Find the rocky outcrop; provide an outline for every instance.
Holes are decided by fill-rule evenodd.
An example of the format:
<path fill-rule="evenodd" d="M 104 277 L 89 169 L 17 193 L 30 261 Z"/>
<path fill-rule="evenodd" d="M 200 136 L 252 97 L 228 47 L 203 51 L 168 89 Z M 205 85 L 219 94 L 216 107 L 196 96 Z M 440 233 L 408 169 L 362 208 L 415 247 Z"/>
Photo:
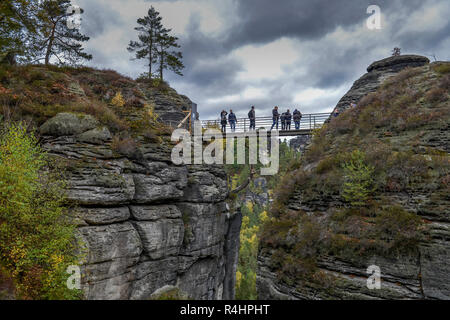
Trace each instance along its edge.
<path fill-rule="evenodd" d="M 352 87 L 341 99 L 336 106 L 334 110 L 335 113 L 326 121 L 329 122 L 336 114 L 340 114 L 351 107 L 351 104 L 357 104 L 366 96 L 370 93 L 377 91 L 383 82 L 407 68 L 411 68 L 423 66 L 430 63 L 428 58 L 416 55 L 405 55 L 401 56 L 394 56 L 372 63 L 367 69 L 368 72 L 355 82 Z M 298 151 L 303 152 L 307 149 L 311 141 L 311 136 L 298 136 L 298 137 L 290 141 L 290 146 Z"/>
<path fill-rule="evenodd" d="M 406 68 L 412 68 L 422 66 L 427 64 L 430 62 L 428 58 L 416 55 L 405 55 L 401 56 L 394 56 L 372 63 L 367 70 L 368 72 L 355 82 L 349 92 L 345 94 L 335 107 L 339 114 L 340 113 L 351 107 L 352 102 L 356 104 L 366 95 L 377 90 L 384 81 L 393 76 L 394 76 Z"/>
<path fill-rule="evenodd" d="M 176 124 L 181 122 L 187 114 L 191 109 L 192 105 L 192 101 L 186 96 L 177 94 L 173 89 L 167 87 L 166 91 L 161 92 L 160 90 L 144 89 L 145 95 L 151 97 L 150 99 L 154 102 L 155 106 L 155 111 L 159 114 L 162 121 Z"/>
<path fill-rule="evenodd" d="M 267 184 L 267 179 L 263 177 L 259 177 L 253 180 L 253 186 L 247 189 L 245 193 L 242 198 L 243 203 L 250 202 L 264 208 L 269 205 L 271 201 Z"/>
<path fill-rule="evenodd" d="M 169 286 L 177 287 L 191 299 L 230 299 L 234 297 L 234 285 L 239 243 L 240 213 L 232 214 L 225 202 L 228 192 L 225 173 L 221 167 L 201 166 L 176 166 L 171 163 L 169 146 L 162 144 L 151 144 L 141 140 L 138 146 L 140 160 L 133 160 L 115 152 L 111 146 L 111 135 L 107 128 L 101 127 L 93 118 L 66 113 L 52 118 L 41 127 L 43 148 L 67 170 L 68 197 L 76 206 L 71 213 L 79 227 L 78 232 L 83 247 L 82 285 L 87 299 L 148 299 L 160 289 Z"/>
<path fill-rule="evenodd" d="M 448 193 L 450 138 L 449 134 L 448 73 L 438 71 L 438 65 L 432 64 L 416 68 L 409 73 L 398 77 L 376 93 L 369 102 L 346 112 L 332 121 L 318 140 L 312 142 L 315 154 L 306 154 L 299 172 L 289 172 L 289 180 L 297 181 L 283 191 L 289 195 L 279 193 L 280 200 L 273 219 L 260 248 L 258 263 L 257 285 L 259 298 L 267 300 L 278 299 L 340 299 L 450 299 L 450 200 Z M 365 209 L 352 207 L 341 197 L 342 183 L 345 177 L 341 175 L 339 157 L 357 148 L 366 153 L 366 161 L 377 163 L 374 176 L 381 178 L 379 187 L 371 196 L 365 208 L 369 208 L 367 214 L 361 214 Z M 385 79 L 404 67 L 427 64 L 426 58 L 407 56 L 390 58 L 374 63 L 369 69 L 369 73 L 357 82 L 354 87 L 341 101 L 340 108 L 375 89 Z M 408 240 L 408 230 L 402 228 L 414 219 L 421 221 L 413 245 L 398 243 L 394 250 L 387 249 L 399 234 Z M 366 284 L 370 275 L 366 269 L 375 265 L 381 269 L 381 290 L 369 289 Z M 401 208 L 390 212 L 388 218 L 376 220 L 378 213 L 392 207 Z M 381 122 L 381 115 L 388 115 Z M 337 215 L 347 213 L 346 218 Z"/>
<path fill-rule="evenodd" d="M 303 153 L 311 143 L 311 136 L 306 135 L 302 135 L 290 140 L 289 144 L 291 148 L 299 152 Z"/>

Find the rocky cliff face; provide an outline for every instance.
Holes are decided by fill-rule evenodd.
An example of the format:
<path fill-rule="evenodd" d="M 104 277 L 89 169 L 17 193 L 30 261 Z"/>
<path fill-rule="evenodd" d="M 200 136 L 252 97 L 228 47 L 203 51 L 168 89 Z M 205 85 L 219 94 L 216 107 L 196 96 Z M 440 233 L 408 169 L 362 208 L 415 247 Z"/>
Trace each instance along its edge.
<path fill-rule="evenodd" d="M 67 177 L 68 198 L 74 207 L 69 211 L 79 227 L 78 232 L 83 246 L 80 250 L 82 258 L 82 285 L 86 299 L 149 299 L 152 295 L 175 287 L 185 296 L 195 299 L 234 299 L 235 272 L 239 245 L 240 213 L 231 213 L 225 201 L 228 195 L 227 179 L 223 168 L 208 166 L 174 166 L 171 161 L 170 129 L 160 124 L 160 120 L 180 122 L 185 116 L 184 111 L 190 108 L 191 101 L 164 84 L 156 85 L 135 81 L 108 70 L 102 71 L 89 68 L 65 68 L 34 66 L 10 67 L 7 79 L 3 79 L 6 105 L 15 105 L 7 114 L 12 120 L 26 120 L 32 128 L 37 128 L 43 148 L 62 167 Z"/>
<path fill-rule="evenodd" d="M 264 177 L 259 177 L 253 180 L 253 188 L 248 188 L 242 198 L 243 203 L 251 202 L 257 205 L 264 209 L 271 201 L 267 184 L 267 179 Z"/>
<path fill-rule="evenodd" d="M 240 221 L 239 215 L 231 215 L 225 202 L 228 192 L 225 173 L 220 167 L 184 166 L 174 166 L 170 159 L 170 148 L 162 145 L 141 143 L 138 150 L 141 155 L 137 161 L 113 152 L 111 145 L 111 134 L 92 117 L 69 114 L 60 114 L 46 122 L 41 128 L 44 149 L 64 164 L 68 171 L 68 196 L 77 206 L 71 213 L 76 216 L 82 241 L 86 246 L 85 259 L 83 267 L 83 287 L 87 299 L 147 299 L 159 289 L 169 286 L 176 287 L 193 299 L 211 299 L 234 298 L 234 274 L 232 270 L 236 267 Z"/>
<path fill-rule="evenodd" d="M 306 151 L 307 147 L 310 145 L 311 141 L 311 136 L 307 135 L 301 135 L 303 136 L 299 136 L 291 140 L 289 143 L 290 148 L 302 153 Z"/>
<path fill-rule="evenodd" d="M 389 81 L 383 83 L 376 92 L 363 99 L 356 109 L 346 111 L 327 125 L 313 140 L 298 169 L 294 168 L 283 180 L 275 197 L 275 203 L 271 211 L 272 218 L 264 227 L 258 261 L 259 268 L 257 280 L 259 299 L 450 299 L 450 201 L 449 196 L 450 152 L 449 63 L 427 65 L 402 72 Z M 342 192 L 349 180 L 342 168 L 349 160 L 349 155 L 354 149 L 363 151 L 365 164 L 372 166 L 373 190 L 363 205 L 352 205 L 344 199 Z M 343 108 L 350 100 L 359 99 L 366 80 L 372 78 L 383 79 L 383 69 L 390 73 L 392 58 L 371 65 L 368 73 L 339 104 Z M 369 290 L 367 268 L 374 265 L 381 269 L 381 290 Z M 371 90 L 366 87 L 364 93 Z"/>
<path fill-rule="evenodd" d="M 383 82 L 406 68 L 412 68 L 422 66 L 427 64 L 430 62 L 428 58 L 422 56 L 412 55 L 404 55 L 402 56 L 394 56 L 372 63 L 367 69 L 368 73 L 367 73 L 357 80 L 349 91 L 338 103 L 336 107 L 339 113 L 344 111 L 350 107 L 351 103 L 357 104 L 360 100 L 368 94 L 377 90 Z"/>
<path fill-rule="evenodd" d="M 355 82 L 351 88 L 341 99 L 336 106 L 335 109 L 339 114 L 350 108 L 352 103 L 357 104 L 366 96 L 371 93 L 376 92 L 385 81 L 407 68 L 412 68 L 426 65 L 430 62 L 428 58 L 422 56 L 412 55 L 404 55 L 391 57 L 372 63 L 367 69 L 368 72 Z M 300 152 L 304 152 L 307 149 L 311 142 L 311 136 L 298 136 L 298 137 L 290 141 L 290 147 Z"/>

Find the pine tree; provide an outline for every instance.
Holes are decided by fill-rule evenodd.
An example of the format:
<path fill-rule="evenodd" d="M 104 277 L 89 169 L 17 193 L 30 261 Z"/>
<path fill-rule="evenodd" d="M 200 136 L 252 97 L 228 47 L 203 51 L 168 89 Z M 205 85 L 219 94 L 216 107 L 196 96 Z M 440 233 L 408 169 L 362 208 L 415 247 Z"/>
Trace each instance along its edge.
<path fill-rule="evenodd" d="M 148 59 L 148 78 L 151 79 L 152 75 L 152 68 L 153 64 L 157 62 L 157 41 L 163 29 L 162 22 L 161 24 L 162 19 L 157 11 L 156 11 L 153 6 L 148 10 L 148 15 L 143 18 L 139 18 L 137 21 L 139 27 L 135 27 L 135 30 L 139 32 L 138 41 L 130 41 L 128 48 L 128 52 L 135 52 L 135 59 Z"/>
<path fill-rule="evenodd" d="M 38 22 L 37 27 L 38 33 L 34 40 L 34 54 L 37 61 L 44 60 L 45 64 L 49 65 L 53 57 L 57 59 L 60 64 L 70 64 L 75 65 L 81 62 L 83 59 L 88 60 L 92 60 L 92 55 L 86 53 L 81 43 L 88 41 L 89 37 L 81 34 L 78 28 L 70 28 L 67 20 L 76 13 L 69 11 L 72 5 L 70 0 L 44 0 L 39 5 L 37 14 Z M 83 13 L 82 8 L 79 13 Z"/>
<path fill-rule="evenodd" d="M 181 76 L 183 75 L 181 71 L 184 67 L 182 60 L 182 53 L 178 51 L 170 50 L 172 48 L 180 48 L 177 42 L 179 38 L 172 36 L 168 35 L 171 30 L 164 29 L 160 35 L 157 40 L 157 49 L 159 65 L 159 69 L 160 79 L 163 80 L 163 73 L 166 68 Z"/>
<path fill-rule="evenodd" d="M 32 13 L 37 2 L 29 0 L 2 0 L 0 3 L 0 62 L 14 64 L 17 56 L 26 57 L 28 35 L 35 32 Z"/>
<path fill-rule="evenodd" d="M 343 198 L 354 206 L 363 206 L 366 202 L 373 191 L 373 175 L 375 168 L 371 165 L 366 163 L 366 157 L 365 153 L 359 150 L 354 150 L 350 155 L 350 160 L 343 165 L 345 181 L 342 192 Z"/>

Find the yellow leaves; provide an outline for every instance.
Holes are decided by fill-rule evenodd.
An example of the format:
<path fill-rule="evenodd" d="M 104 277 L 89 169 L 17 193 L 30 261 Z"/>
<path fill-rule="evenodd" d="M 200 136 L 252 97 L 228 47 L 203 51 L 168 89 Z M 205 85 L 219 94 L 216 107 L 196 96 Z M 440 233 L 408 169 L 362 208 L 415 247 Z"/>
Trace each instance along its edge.
<path fill-rule="evenodd" d="M 248 253 L 243 252 L 247 249 L 245 248 L 250 248 L 250 255 L 254 257 L 256 257 L 259 239 L 258 239 L 257 235 L 259 231 L 259 226 L 255 226 L 249 227 L 250 222 L 250 218 L 246 215 L 243 219 L 241 232 L 240 236 L 241 246 L 241 255 L 248 254 Z"/>
<path fill-rule="evenodd" d="M 150 122 L 154 123 L 158 122 L 159 117 L 157 113 L 155 111 L 154 105 L 146 105 L 145 107 L 147 110 L 147 115 L 149 118 Z"/>
<path fill-rule="evenodd" d="M 64 257 L 61 255 L 56 254 L 52 254 L 50 258 L 50 260 L 52 264 L 55 268 L 56 269 L 60 264 L 64 262 Z"/>
<path fill-rule="evenodd" d="M 247 229 L 249 227 L 250 219 L 248 216 L 244 216 L 242 221 L 242 225 L 241 230 L 243 231 Z"/>
<path fill-rule="evenodd" d="M 125 104 L 125 102 L 123 97 L 121 93 L 122 92 L 117 92 L 115 96 L 112 100 L 111 103 L 113 106 L 120 107 L 120 108 L 124 106 Z"/>
<path fill-rule="evenodd" d="M 247 201 L 246 205 L 250 212 L 253 212 L 253 202 L 251 201 Z"/>
<path fill-rule="evenodd" d="M 266 223 L 269 219 L 267 211 L 263 211 L 260 215 L 260 220 L 262 224 Z"/>
<path fill-rule="evenodd" d="M 27 133 L 25 126 L 11 124 L 0 136 L 0 257 L 1 264 L 8 269 L 15 283 L 18 296 L 30 299 L 56 299 L 61 298 L 65 295 L 70 298 L 75 293 L 67 292 L 64 278 L 66 265 L 73 264 L 76 260 L 72 253 L 75 227 L 61 218 L 65 212 L 62 206 L 64 199 L 64 193 L 59 174 L 52 173 L 42 171 L 43 166 L 48 163 L 45 154 L 37 145 L 36 139 Z"/>
<path fill-rule="evenodd" d="M 242 273 L 239 271 L 237 271 L 236 274 L 236 287 L 239 288 L 240 288 L 242 279 Z"/>
<path fill-rule="evenodd" d="M 235 190 L 236 189 L 238 185 L 237 185 L 239 180 L 239 176 L 238 175 L 234 175 L 232 178 L 231 190 Z"/>
<path fill-rule="evenodd" d="M 258 243 L 256 242 L 258 241 L 256 233 L 254 234 L 253 234 L 251 238 L 250 237 L 249 241 L 252 245 L 252 246 Z"/>

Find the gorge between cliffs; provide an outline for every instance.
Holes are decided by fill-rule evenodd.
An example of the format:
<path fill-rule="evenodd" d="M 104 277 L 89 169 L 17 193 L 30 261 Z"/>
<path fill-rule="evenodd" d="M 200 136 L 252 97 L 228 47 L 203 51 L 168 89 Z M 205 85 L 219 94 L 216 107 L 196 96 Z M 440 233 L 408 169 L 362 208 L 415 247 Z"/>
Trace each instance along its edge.
<path fill-rule="evenodd" d="M 405 55 L 374 62 L 341 100 L 325 125 L 308 136 L 297 137 L 282 144 L 280 173 L 272 178 L 254 175 L 251 167 L 234 165 L 174 165 L 170 157 L 174 143 L 170 141 L 171 128 L 159 125 L 164 122 L 181 123 L 193 102 L 163 83 L 156 85 L 127 78 L 113 71 L 104 71 L 88 68 L 64 68 L 37 66 L 9 66 L 7 83 L 3 82 L 2 99 L 26 101 L 9 114 L 11 120 L 24 120 L 39 139 L 39 145 L 57 165 L 47 170 L 61 170 L 65 176 L 68 215 L 76 230 L 82 277 L 81 290 L 84 300 L 138 300 L 161 299 L 169 294 L 179 299 L 209 300 L 258 299 L 265 300 L 336 299 L 450 299 L 450 227 L 449 98 L 450 70 L 448 61 L 432 63 L 423 56 Z M 367 268 L 374 265 L 380 268 L 382 284 L 378 291 L 367 288 Z M 363 203 L 354 197 L 356 181 L 367 183 L 364 190 L 358 188 Z M 248 187 L 237 193 L 232 192 L 247 182 Z"/>

